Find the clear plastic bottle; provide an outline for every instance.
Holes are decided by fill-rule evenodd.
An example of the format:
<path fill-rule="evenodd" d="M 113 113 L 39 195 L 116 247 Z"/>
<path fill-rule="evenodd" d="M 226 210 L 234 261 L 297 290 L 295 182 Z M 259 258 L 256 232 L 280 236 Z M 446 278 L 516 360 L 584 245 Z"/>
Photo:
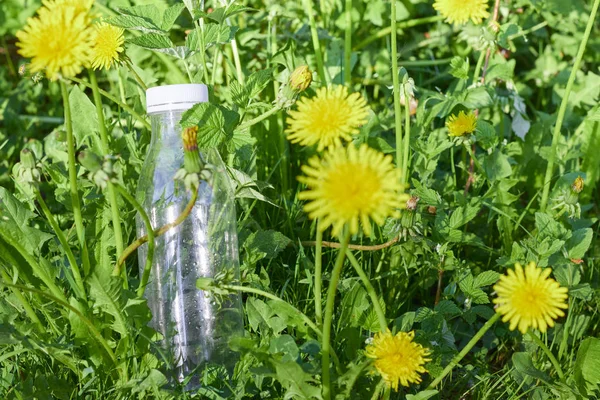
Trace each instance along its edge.
<path fill-rule="evenodd" d="M 169 372 L 173 378 L 180 382 L 193 371 L 209 364 L 216 364 L 231 369 L 236 361 L 235 353 L 229 351 L 228 340 L 237 335 L 243 335 L 243 315 L 239 293 L 223 299 L 215 299 L 195 287 L 199 277 L 212 277 L 229 269 L 235 278 L 239 279 L 238 249 L 234 198 L 223 162 L 215 149 L 201 154 L 201 159 L 213 166 L 211 182 L 201 181 L 196 202 L 189 216 L 179 225 L 156 238 L 154 258 L 145 296 L 153 316 L 150 325 L 163 336 L 158 353 L 172 368 Z M 191 193 L 186 191 L 183 182 L 173 180 L 176 173 L 183 165 L 183 145 L 179 123 L 183 113 L 195 104 L 209 100 L 206 85 L 186 84 L 150 88 L 147 92 L 147 109 L 152 125 L 152 138 L 139 180 L 136 196 L 148 214 L 154 229 L 175 221 L 183 211 L 190 200 Z M 148 246 L 143 244 L 138 253 L 141 277 L 146 261 Z M 139 215 L 136 223 L 138 237 L 147 233 Z M 192 378 L 187 385 L 188 389 L 199 387 L 199 378 Z"/>

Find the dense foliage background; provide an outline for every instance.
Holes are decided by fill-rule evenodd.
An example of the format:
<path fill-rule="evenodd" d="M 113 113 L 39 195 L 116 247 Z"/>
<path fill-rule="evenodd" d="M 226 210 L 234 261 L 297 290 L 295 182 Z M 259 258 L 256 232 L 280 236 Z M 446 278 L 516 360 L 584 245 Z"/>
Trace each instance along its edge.
<path fill-rule="evenodd" d="M 591 9 L 591 2 L 580 0 L 500 0 L 498 25 L 451 25 L 438 18 L 430 0 L 397 0 L 399 66 L 404 67 L 416 97 L 410 127 L 411 166 L 408 192 L 420 198 L 415 208 L 377 228 L 371 238 L 360 233 L 350 239 L 352 244 L 386 247 L 353 252 L 381 297 L 390 329 L 416 332 L 417 341 L 433 350 L 423 383 L 384 394 L 377 389 L 380 378 L 365 360 L 365 342 L 381 328 L 366 291 L 349 263 L 342 272 L 331 341 L 341 366 L 334 373 L 334 396 L 365 400 L 381 396 L 448 399 L 591 398 L 599 380 L 599 336 L 598 199 L 600 128 L 600 36 L 595 23 L 568 101 L 555 155 L 551 146 L 553 129 Z M 320 398 L 320 342 L 292 308 L 259 295 L 244 294 L 247 338 L 232 345 L 243 354 L 233 373 L 215 367 L 202 372 L 204 386 L 196 394 L 167 386 L 160 360 L 153 355 L 148 307 L 110 275 L 116 256 L 108 202 L 83 169 L 78 176 L 93 269 L 85 272 L 90 298 L 87 304 L 75 299 L 68 286 L 68 261 L 27 182 L 20 151 L 28 149 L 35 154 L 42 177 L 39 190 L 69 241 L 77 248 L 67 176 L 64 112 L 59 85 L 27 70 L 27 61 L 18 55 L 15 34 L 41 4 L 33 0 L 3 0 L 0 4 L 0 229 L 18 243 L 0 235 L 0 267 L 4 284 L 0 289 L 0 397 L 9 399 L 242 398 Z M 310 317 L 314 316 L 314 222 L 308 219 L 298 198 L 300 167 L 316 150 L 287 143 L 285 109 L 243 130 L 243 124 L 273 108 L 280 89 L 296 66 L 308 65 L 315 73 L 313 85 L 301 96 L 310 96 L 321 85 L 305 1 L 207 1 L 205 7 L 212 15 L 199 14 L 211 28 L 205 52 L 194 49 L 187 33 L 195 24 L 185 8 L 158 39 L 142 34 L 129 7 L 150 4 L 158 10 L 145 8 L 144 23 L 159 23 L 166 7 L 182 3 L 175 0 L 96 0 L 94 10 L 105 17 L 131 17 L 126 51 L 141 79 L 149 86 L 193 81 L 209 84 L 212 102 L 225 108 L 200 142 L 201 147 L 218 146 L 229 166 L 236 189 L 242 284 L 274 294 Z M 545 354 L 527 337 L 501 323 L 494 325 L 434 392 L 422 392 L 493 314 L 491 287 L 507 267 L 528 261 L 553 268 L 554 279 L 569 289 L 569 314 L 543 337 L 568 376 L 561 382 Z M 366 98 L 372 113 L 354 140 L 395 156 L 396 144 L 391 58 L 389 0 L 353 0 L 350 16 L 352 26 L 351 87 Z M 131 112 L 145 114 L 145 94 L 127 68 L 119 67 L 98 74 L 100 85 L 116 102 L 103 98 L 116 172 L 124 186 L 133 194 L 151 133 Z M 344 83 L 344 33 L 348 23 L 342 0 L 323 0 L 313 5 L 328 83 Z M 69 85 L 76 145 L 94 148 L 99 129 L 86 73 Z M 448 138 L 445 119 L 461 110 L 479 110 L 478 129 L 468 143 Z M 34 273 L 33 263 L 39 263 L 64 292 L 68 303 L 44 294 L 47 290 Z M 135 211 L 120 197 L 126 242 L 135 240 Z M 547 208 L 540 207 L 548 159 L 556 158 Z M 105 338 L 119 362 L 109 361 L 82 316 Z M 337 253 L 334 248 L 323 248 L 324 288 Z M 42 323 L 42 330 L 24 313 L 21 298 L 28 300 Z M 138 283 L 137 259 L 126 260 L 132 288 Z M 585 180 L 583 191 L 574 195 L 571 188 L 578 175 Z M 325 231 L 324 241 L 338 242 Z M 477 160 L 471 164 L 472 142 Z M 489 63 L 481 64 L 490 48 Z"/>

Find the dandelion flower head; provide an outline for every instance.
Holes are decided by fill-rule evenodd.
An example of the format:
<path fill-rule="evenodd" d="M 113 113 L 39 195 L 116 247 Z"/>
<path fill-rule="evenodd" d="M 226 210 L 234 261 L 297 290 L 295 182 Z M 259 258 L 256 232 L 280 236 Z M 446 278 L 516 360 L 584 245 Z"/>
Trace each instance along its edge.
<path fill-rule="evenodd" d="M 392 163 L 392 159 L 364 144 L 358 149 L 352 143 L 347 147 L 335 147 L 326 152 L 322 158 L 313 157 L 302 168 L 304 175 L 298 179 L 309 188 L 298 195 L 300 199 L 309 201 L 304 208 L 312 219 L 320 218 L 320 228 L 324 230 L 333 225 L 333 235 L 338 235 L 346 224 L 353 235 L 359 231 L 359 221 L 365 234 L 369 235 L 371 231 L 371 220 L 381 226 L 388 216 L 397 216 L 399 208 L 405 207 L 409 196 L 403 193 L 398 174 Z"/>
<path fill-rule="evenodd" d="M 492 301 L 497 304 L 496 312 L 503 315 L 503 322 L 510 321 L 509 330 L 518 328 L 521 333 L 525 334 L 529 328 L 537 329 L 543 333 L 550 327 L 554 326 L 554 320 L 565 315 L 562 310 L 568 307 L 566 302 L 568 289 L 560 286 L 555 280 L 549 277 L 551 268 L 538 268 L 534 262 L 530 262 L 524 269 L 521 264 L 517 263 L 514 270 L 508 270 L 506 275 L 501 276 L 499 281 L 493 288 L 499 296 Z"/>
<path fill-rule="evenodd" d="M 92 65 L 94 69 L 105 68 L 103 69 L 108 69 L 119 59 L 119 55 L 124 49 L 124 29 L 102 22 L 95 25 L 95 31 L 92 55 Z"/>
<path fill-rule="evenodd" d="M 449 136 L 458 137 L 467 135 L 472 133 L 476 130 L 477 122 L 477 118 L 472 111 L 467 114 L 463 111 L 460 111 L 458 115 L 452 115 L 448 118 L 446 122 L 446 126 L 449 132 Z"/>
<path fill-rule="evenodd" d="M 55 9 L 59 7 L 74 7 L 77 12 L 82 12 L 87 13 L 91 8 L 95 0 L 42 0 L 42 4 L 47 8 L 51 10 Z"/>
<path fill-rule="evenodd" d="M 480 24 L 482 20 L 488 18 L 489 14 L 488 10 L 488 0 L 436 0 L 433 7 L 436 10 L 444 17 L 445 17 L 447 22 L 455 24 L 465 24 L 470 20 L 476 24 Z"/>
<path fill-rule="evenodd" d="M 286 131 L 288 139 L 293 143 L 299 143 L 304 146 L 309 146 L 317 144 L 317 151 L 336 145 L 342 145 L 342 140 L 349 141 L 358 132 L 358 128 L 366 123 L 369 110 L 365 98 L 359 93 L 349 94 L 347 88 L 342 86 L 331 87 L 318 89 L 315 97 L 311 98 L 304 97 L 297 102 L 297 110 L 289 112 L 290 119 L 289 126 Z"/>
<path fill-rule="evenodd" d="M 30 69 L 32 73 L 43 71 L 49 79 L 56 80 L 61 73 L 64 77 L 73 77 L 81 72 L 82 68 L 90 66 L 93 34 L 93 30 L 90 25 L 90 19 L 87 6 L 75 6 L 71 4 L 86 3 L 64 0 L 46 1 L 47 6 L 42 6 L 38 11 L 37 16 L 28 19 L 27 24 L 24 28 L 16 33 L 18 40 L 19 53 L 24 57 L 31 58 Z"/>
<path fill-rule="evenodd" d="M 376 369 L 390 387 L 397 391 L 399 383 L 403 386 L 409 386 L 410 383 L 421 383 L 421 378 L 420 374 L 427 372 L 423 365 L 431 359 L 426 358 L 430 353 L 428 349 L 413 341 L 414 337 L 414 332 L 398 332 L 395 336 L 389 331 L 385 332 L 376 334 L 371 344 L 366 347 L 366 353 L 367 357 L 374 359 L 374 365 Z"/>

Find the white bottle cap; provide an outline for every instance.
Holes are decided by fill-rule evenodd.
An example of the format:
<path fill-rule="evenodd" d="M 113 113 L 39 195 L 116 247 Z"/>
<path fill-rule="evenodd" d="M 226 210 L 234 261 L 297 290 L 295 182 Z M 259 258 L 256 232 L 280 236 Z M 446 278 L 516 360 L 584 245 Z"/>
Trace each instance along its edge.
<path fill-rule="evenodd" d="M 190 109 L 197 103 L 208 102 L 208 90 L 206 85 L 202 84 L 176 84 L 174 85 L 168 85 L 149 88 L 146 92 L 146 98 L 147 114 L 151 114 L 169 111 L 184 111 Z"/>

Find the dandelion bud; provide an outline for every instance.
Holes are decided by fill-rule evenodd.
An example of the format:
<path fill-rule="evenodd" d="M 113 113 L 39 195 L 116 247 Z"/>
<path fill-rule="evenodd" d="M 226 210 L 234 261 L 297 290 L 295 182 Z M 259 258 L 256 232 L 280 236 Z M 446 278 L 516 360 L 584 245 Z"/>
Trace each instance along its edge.
<path fill-rule="evenodd" d="M 184 150 L 184 167 L 179 170 L 175 175 L 175 179 L 183 181 L 187 189 L 191 191 L 199 186 L 202 173 L 205 167 L 205 163 L 201 160 L 197 141 L 198 126 L 185 128 L 182 133 L 182 138 Z"/>
<path fill-rule="evenodd" d="M 438 214 L 437 213 L 437 207 L 433 206 L 428 206 L 427 210 L 429 214 L 434 215 Z"/>
<path fill-rule="evenodd" d="M 31 187 L 35 187 L 41 180 L 41 173 L 38 167 L 38 164 L 36 160 L 35 155 L 30 149 L 24 148 L 20 153 L 20 162 L 13 167 L 13 173 L 16 182 L 20 184 L 21 189 L 27 194 L 31 194 Z"/>
<path fill-rule="evenodd" d="M 198 127 L 194 126 L 195 127 L 185 128 L 182 134 L 182 136 L 184 147 L 184 151 L 188 152 L 193 151 L 198 151 L 197 139 Z"/>
<path fill-rule="evenodd" d="M 289 86 L 294 90 L 298 92 L 302 92 L 308 88 L 312 82 L 312 73 L 307 66 L 301 66 L 296 68 L 290 76 L 289 81 Z"/>
<path fill-rule="evenodd" d="M 574 181 L 572 185 L 571 186 L 572 191 L 578 194 L 582 192 L 584 188 L 584 181 L 582 177 L 580 176 L 578 176 Z"/>
<path fill-rule="evenodd" d="M 419 202 L 420 198 L 416 196 L 411 196 L 413 197 L 410 197 L 406 204 L 406 209 L 410 211 L 415 211 Z"/>

